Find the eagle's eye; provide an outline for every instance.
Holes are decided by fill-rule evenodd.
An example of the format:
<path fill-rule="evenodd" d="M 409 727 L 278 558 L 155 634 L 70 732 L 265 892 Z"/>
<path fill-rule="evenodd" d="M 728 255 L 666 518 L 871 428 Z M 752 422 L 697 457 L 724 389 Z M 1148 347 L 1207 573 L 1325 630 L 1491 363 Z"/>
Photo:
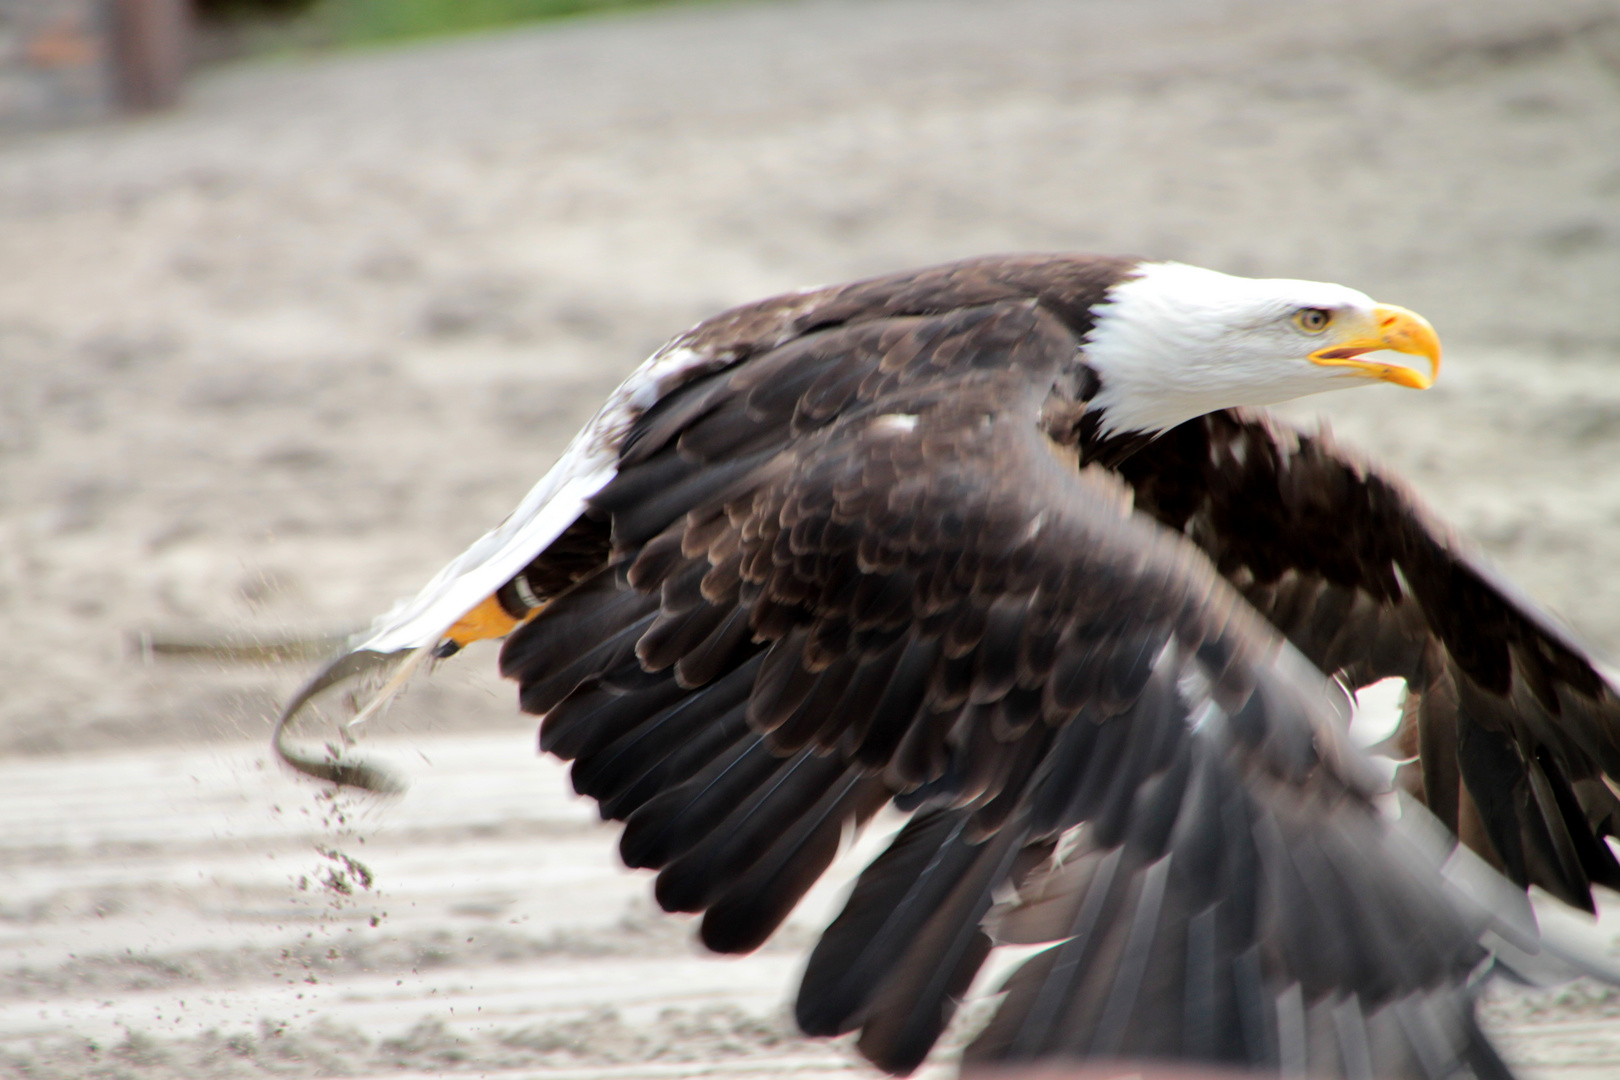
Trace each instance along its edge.
<path fill-rule="evenodd" d="M 1313 334 L 1320 333 L 1328 327 L 1333 318 L 1333 313 L 1327 309 L 1315 308 L 1303 308 L 1294 313 L 1293 317 L 1296 324 L 1305 332 Z"/>

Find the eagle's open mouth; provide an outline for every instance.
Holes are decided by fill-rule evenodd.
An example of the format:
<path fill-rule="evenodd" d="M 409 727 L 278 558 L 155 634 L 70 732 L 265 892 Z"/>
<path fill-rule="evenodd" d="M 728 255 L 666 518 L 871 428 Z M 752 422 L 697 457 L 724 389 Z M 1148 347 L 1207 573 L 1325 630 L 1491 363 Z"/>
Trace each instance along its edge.
<path fill-rule="evenodd" d="M 1320 349 L 1310 354 L 1309 358 L 1319 365 L 1350 368 L 1348 373 L 1416 389 L 1426 389 L 1433 385 L 1440 369 L 1441 349 L 1439 338 L 1427 320 L 1413 312 L 1393 305 L 1379 305 L 1373 310 L 1377 329 L 1368 335 Z M 1368 359 L 1367 354 L 1386 351 L 1424 357 L 1429 361 L 1429 372 L 1425 373 L 1406 364 Z"/>

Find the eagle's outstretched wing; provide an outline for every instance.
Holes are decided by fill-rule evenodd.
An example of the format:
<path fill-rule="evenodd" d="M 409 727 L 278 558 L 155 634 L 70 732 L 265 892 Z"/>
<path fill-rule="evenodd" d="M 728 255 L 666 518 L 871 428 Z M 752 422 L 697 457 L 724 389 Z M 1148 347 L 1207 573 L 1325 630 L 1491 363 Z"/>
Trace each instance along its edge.
<path fill-rule="evenodd" d="M 1192 421 L 1142 449 L 1120 467 L 1144 510 L 1196 540 L 1226 577 L 1318 667 L 1355 688 L 1386 677 L 1401 677 L 1410 687 L 1402 724 L 1387 750 L 1408 762 L 1401 779 L 1444 823 L 1517 883 L 1539 885 L 1569 904 L 1592 910 L 1591 884 L 1620 888 L 1620 866 L 1604 837 L 1620 835 L 1620 804 L 1612 786 L 1620 776 L 1620 696 L 1576 637 L 1516 590 L 1463 540 L 1433 518 L 1401 484 L 1320 436 L 1298 432 L 1261 413 L 1223 412 Z"/>
<path fill-rule="evenodd" d="M 1065 1053 L 1195 1058 L 1380 1076 L 1432 1076 L 1462 1059 L 1489 1073 L 1496 1061 L 1473 1027 L 1465 980 L 1483 953 L 1431 864 L 1393 840 L 1370 804 L 1321 678 L 1238 595 L 1188 539 L 1132 510 L 1127 490 L 1105 471 L 1078 469 L 1075 450 L 1052 437 L 1071 430 L 1082 388 L 1076 331 L 1033 298 L 825 325 L 667 394 L 629 429 L 615 478 L 589 499 L 585 517 L 610 536 L 613 556 L 509 637 L 501 658 L 528 711 L 544 714 L 542 746 L 574 761 L 574 785 L 626 824 L 620 849 L 629 865 L 658 869 L 657 898 L 668 910 L 703 911 L 702 940 L 719 951 L 745 951 L 763 942 L 830 862 L 846 829 L 893 799 L 913 817 L 862 877 L 808 963 L 796 1013 L 814 1035 L 861 1030 L 861 1050 L 886 1069 L 907 1072 L 925 1057 L 990 948 L 985 916 L 1014 887 L 1025 900 L 997 921 L 1006 940 L 1060 942 L 1016 975 L 1006 1005 L 973 1053 L 989 1060 Z"/>
<path fill-rule="evenodd" d="M 987 258 L 764 301 L 700 324 L 633 376 L 514 515 L 313 682 L 293 704 L 387 655 L 514 630 L 501 656 L 549 750 L 574 761 L 573 783 L 626 825 L 621 848 L 630 865 L 655 868 L 664 907 L 704 913 L 703 940 L 719 951 L 745 951 L 765 940 L 830 863 L 845 832 L 893 801 L 912 818 L 862 877 L 811 958 L 798 1001 L 798 1020 L 812 1034 L 860 1030 L 863 1052 L 898 1072 L 921 1062 L 995 939 L 1056 944 L 1021 968 L 970 1061 L 1085 1054 L 1182 1057 L 1354 1075 L 1442 1077 L 1459 1060 L 1485 1076 L 1501 1067 L 1474 1028 L 1467 984 L 1483 923 L 1376 814 L 1315 664 L 1353 686 L 1399 674 L 1414 687 L 1399 745 L 1419 759 L 1417 790 L 1444 821 L 1516 878 L 1586 904 L 1591 883 L 1617 880 L 1604 835 L 1615 830 L 1616 697 L 1579 645 L 1423 516 L 1396 486 L 1317 440 L 1243 413 L 1216 413 L 1157 437 L 1102 432 L 1082 343 L 1133 259 Z M 348 766 L 294 763 L 342 782 Z"/>

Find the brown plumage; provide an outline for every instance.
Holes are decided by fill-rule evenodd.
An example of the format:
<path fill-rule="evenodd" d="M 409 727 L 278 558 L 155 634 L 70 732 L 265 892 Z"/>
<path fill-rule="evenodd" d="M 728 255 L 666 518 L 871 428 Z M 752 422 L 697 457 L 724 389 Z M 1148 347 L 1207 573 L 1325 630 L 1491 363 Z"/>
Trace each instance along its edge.
<path fill-rule="evenodd" d="M 756 948 L 828 866 L 844 831 L 892 801 L 913 815 L 885 854 L 869 866 L 809 960 L 796 1012 L 811 1035 L 861 1030 L 859 1049 L 882 1068 L 907 1073 L 926 1056 L 994 942 L 1056 943 L 1013 975 L 999 1014 L 968 1052 L 970 1064 L 1068 1055 L 1182 1058 L 1353 1076 L 1506 1075 L 1473 1023 L 1467 977 L 1482 959 L 1478 913 L 1456 905 L 1429 861 L 1388 835 L 1323 673 L 1351 688 L 1399 675 L 1413 691 L 1394 747 L 1410 760 L 1402 784 L 1509 879 L 1590 909 L 1592 883 L 1620 886 L 1620 869 L 1603 838 L 1620 827 L 1620 702 L 1578 643 L 1503 583 L 1396 483 L 1317 436 L 1301 435 L 1256 412 L 1219 409 L 1162 433 L 1111 430 L 1096 405 L 1102 380 L 1084 351 L 1101 307 L 1139 263 L 1126 258 L 990 258 L 767 301 L 716 317 L 675 342 L 696 357 L 622 433 L 615 476 L 588 498 L 579 519 L 519 576 L 549 607 L 507 639 L 500 665 L 542 721 L 541 746 L 573 761 L 574 785 L 624 825 L 625 862 L 658 870 L 657 898 L 669 910 L 704 911 L 703 941 L 722 952 Z"/>
<path fill-rule="evenodd" d="M 1122 464 L 1121 473 L 1138 490 L 1138 507 L 1193 538 L 1244 596 L 1317 666 L 1355 689 L 1386 677 L 1402 677 L 1410 689 L 1402 724 L 1388 750 L 1411 763 L 1402 783 L 1454 831 L 1519 885 L 1536 884 L 1570 904 L 1592 911 L 1591 884 L 1620 888 L 1620 866 L 1601 837 L 1620 833 L 1620 803 L 1603 778 L 1620 776 L 1620 706 L 1582 646 L 1427 513 L 1403 486 L 1320 436 L 1302 435 L 1262 416 L 1224 412 L 1184 425 Z"/>

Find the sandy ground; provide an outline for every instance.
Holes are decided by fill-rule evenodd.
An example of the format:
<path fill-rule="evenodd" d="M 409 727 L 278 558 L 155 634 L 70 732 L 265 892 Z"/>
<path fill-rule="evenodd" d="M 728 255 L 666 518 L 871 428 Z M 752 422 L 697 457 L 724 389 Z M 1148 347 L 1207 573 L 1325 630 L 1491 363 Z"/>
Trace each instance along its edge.
<path fill-rule="evenodd" d="M 275 773 L 260 747 L 273 709 L 310 665 L 170 659 L 140 641 L 338 635 L 359 627 L 507 512 L 610 387 L 661 339 L 721 307 L 784 289 L 994 250 L 1131 250 L 1240 272 L 1335 279 L 1426 313 L 1449 344 L 1442 385 L 1424 395 L 1381 388 L 1295 405 L 1391 464 L 1522 583 L 1612 655 L 1620 646 L 1620 109 L 1620 10 L 1612 2 L 1067 0 L 721 4 L 319 60 L 290 59 L 209 71 L 166 117 L 0 141 L 0 972 L 0 1068 L 24 1075 L 347 1075 L 473 1070 L 600 1076 L 849 1071 L 845 1050 L 793 1040 L 780 1015 L 810 918 L 781 947 L 737 963 L 696 957 L 682 927 L 645 911 L 646 883 L 614 868 L 609 835 L 572 802 L 479 647 L 419 683 L 379 729 L 393 761 L 418 772 L 412 791 L 389 804 L 337 801 Z M 1583 987 L 1491 1007 L 1530 1076 L 1595 1077 L 1620 1071 L 1620 999 Z M 371 867 L 370 888 L 322 848 Z"/>
<path fill-rule="evenodd" d="M 647 910 L 646 882 L 616 864 L 609 831 L 585 802 L 568 797 L 561 768 L 537 767 L 520 732 L 381 740 L 380 752 L 413 780 L 409 795 L 391 800 L 331 798 L 271 768 L 249 747 L 126 752 L 0 765 L 5 820 L 30 826 L 0 850 L 9 867 L 0 921 L 0 957 L 8 976 L 0 993 L 0 1075 L 248 1076 L 263 1073 L 357 1076 L 460 1069 L 591 1076 L 846 1074 L 853 1069 L 847 1049 L 795 1039 L 780 1003 L 815 919 L 830 916 L 831 882 L 774 946 L 741 961 L 715 961 L 691 945 L 689 925 Z M 86 782 L 104 796 L 86 805 Z"/>
<path fill-rule="evenodd" d="M 894 822 L 879 821 L 766 949 L 745 958 L 715 958 L 692 944 L 690 922 L 650 910 L 647 879 L 618 865 L 613 833 L 584 801 L 569 797 L 562 767 L 532 759 L 526 732 L 502 731 L 371 739 L 367 751 L 411 780 L 402 797 L 333 796 L 266 764 L 260 747 L 236 745 L 114 751 L 0 761 L 0 883 L 0 1075 L 52 1080 L 80 1077 L 203 1080 L 271 1075 L 360 1077 L 455 1073 L 571 1080 L 697 1077 L 876 1080 L 844 1043 L 809 1043 L 795 1035 L 785 1008 L 807 945 L 832 913 L 852 871 L 883 846 Z M 1487 1005 L 1489 1025 L 1528 1079 L 1601 1080 L 1620 1065 L 1620 992 L 1584 982 L 1549 991 L 1497 993 Z M 946 1080 L 958 1031 L 921 1080 Z M 980 979 L 979 998 L 992 988 L 1005 962 Z M 964 1011 L 967 1028 L 987 1014 L 980 1001 Z"/>

